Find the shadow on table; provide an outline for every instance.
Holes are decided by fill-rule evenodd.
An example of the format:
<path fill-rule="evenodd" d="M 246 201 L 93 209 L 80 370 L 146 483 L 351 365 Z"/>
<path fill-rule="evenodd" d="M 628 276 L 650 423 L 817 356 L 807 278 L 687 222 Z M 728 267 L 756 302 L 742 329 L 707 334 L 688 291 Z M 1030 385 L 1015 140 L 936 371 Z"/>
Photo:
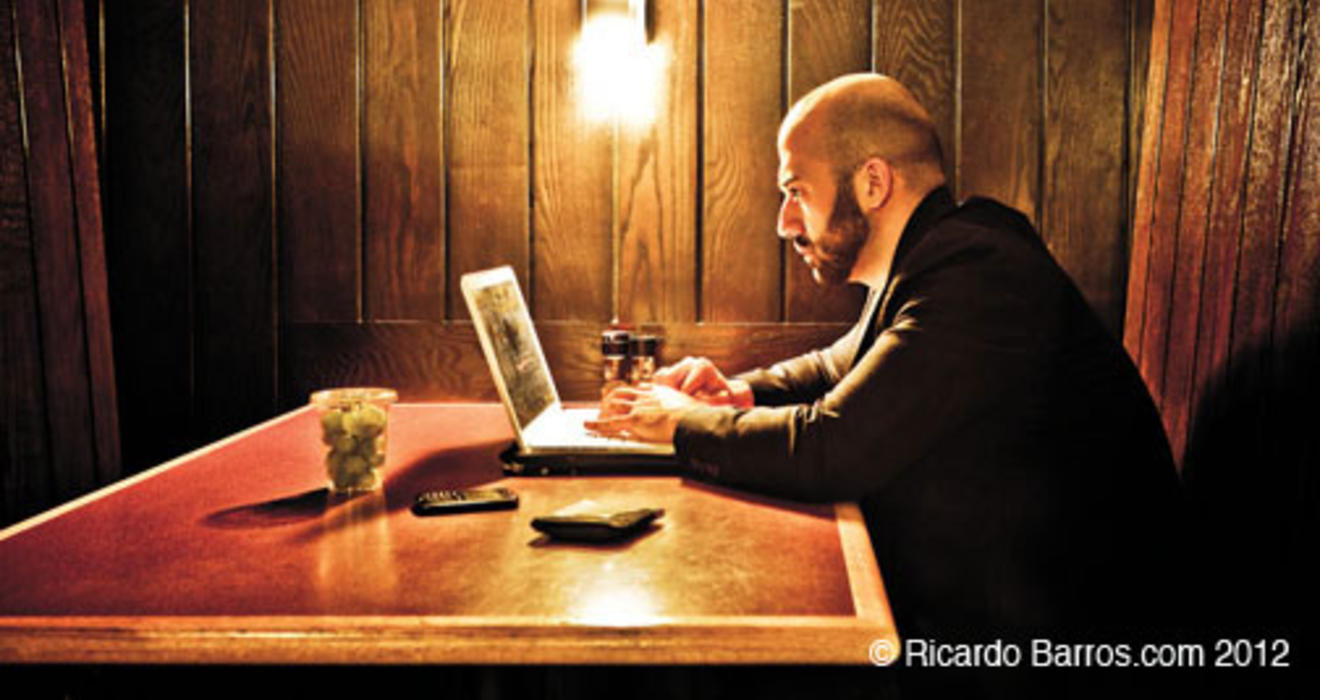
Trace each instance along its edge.
<path fill-rule="evenodd" d="M 391 512 L 411 507 L 417 493 L 428 490 L 468 488 L 493 482 L 505 478 L 498 455 L 507 445 L 507 439 L 431 452 L 387 472 L 384 486 L 387 500 L 387 509 Z"/>
<path fill-rule="evenodd" d="M 236 506 L 217 511 L 206 516 L 202 522 L 209 527 L 225 529 L 250 529 L 283 526 L 321 518 L 331 504 L 331 495 L 328 488 L 323 487 L 302 493 L 262 502 Z"/>
<path fill-rule="evenodd" d="M 387 468 L 384 485 L 386 510 L 393 511 L 411 507 L 415 494 L 426 489 L 449 488 L 465 488 L 497 480 L 503 477 L 497 456 L 505 442 L 491 442 L 434 452 L 394 469 Z M 335 508 L 369 498 L 370 494 L 346 497 L 332 494 L 328 488 L 323 487 L 270 500 L 229 507 L 209 514 L 201 520 L 204 526 L 223 529 L 258 529 L 284 526 L 322 519 Z"/>

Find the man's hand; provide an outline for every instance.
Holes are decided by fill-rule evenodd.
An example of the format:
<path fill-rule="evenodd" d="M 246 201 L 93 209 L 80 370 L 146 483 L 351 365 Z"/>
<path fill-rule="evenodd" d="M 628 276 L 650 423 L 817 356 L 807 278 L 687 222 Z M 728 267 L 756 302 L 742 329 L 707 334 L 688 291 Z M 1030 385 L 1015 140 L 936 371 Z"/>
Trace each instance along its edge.
<path fill-rule="evenodd" d="M 701 404 L 696 399 L 667 386 L 652 384 L 639 387 L 622 386 L 614 389 L 603 399 L 598 420 L 585 422 L 586 429 L 605 435 L 626 437 L 640 441 L 661 443 L 672 442 L 678 422 L 686 412 Z"/>
<path fill-rule="evenodd" d="M 750 386 L 744 381 L 727 379 L 708 358 L 687 357 L 676 364 L 657 370 L 653 378 L 654 384 L 672 388 L 707 404 L 714 405 L 732 405 L 742 407 L 752 407 L 753 398 Z"/>

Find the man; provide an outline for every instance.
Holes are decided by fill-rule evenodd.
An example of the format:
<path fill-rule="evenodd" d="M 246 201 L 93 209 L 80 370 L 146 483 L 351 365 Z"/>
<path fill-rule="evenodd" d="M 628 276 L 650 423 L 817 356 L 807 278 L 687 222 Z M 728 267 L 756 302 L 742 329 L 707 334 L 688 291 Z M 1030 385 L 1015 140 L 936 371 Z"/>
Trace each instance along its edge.
<path fill-rule="evenodd" d="M 779 132 L 780 184 L 784 196 L 777 227 L 822 284 L 857 282 L 870 289 L 859 323 L 830 347 L 730 379 L 706 360 L 689 358 L 656 374 L 654 386 L 617 389 L 604 399 L 596 430 L 674 443 L 681 460 L 700 478 L 796 499 L 861 501 L 902 636 L 954 643 L 989 642 L 1001 638 L 1128 642 L 1130 630 L 1151 626 L 1164 608 L 1164 572 L 1180 490 L 1159 417 L 1136 370 L 1021 214 L 983 198 L 956 205 L 944 183 L 939 143 L 929 116 L 906 89 L 890 78 L 870 74 L 846 76 L 815 89 L 791 109 Z"/>

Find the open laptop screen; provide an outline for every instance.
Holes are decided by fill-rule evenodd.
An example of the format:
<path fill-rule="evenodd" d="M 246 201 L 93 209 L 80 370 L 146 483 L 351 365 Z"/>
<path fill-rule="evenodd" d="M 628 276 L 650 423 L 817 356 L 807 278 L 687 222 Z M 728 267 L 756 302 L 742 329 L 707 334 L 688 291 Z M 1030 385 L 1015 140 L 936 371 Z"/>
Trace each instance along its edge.
<path fill-rule="evenodd" d="M 500 371 L 503 386 L 521 430 L 556 401 L 557 397 L 531 324 L 531 320 L 511 269 L 508 275 L 481 276 L 481 284 L 464 285 L 474 322 L 483 327 L 478 331 L 485 335 Z"/>

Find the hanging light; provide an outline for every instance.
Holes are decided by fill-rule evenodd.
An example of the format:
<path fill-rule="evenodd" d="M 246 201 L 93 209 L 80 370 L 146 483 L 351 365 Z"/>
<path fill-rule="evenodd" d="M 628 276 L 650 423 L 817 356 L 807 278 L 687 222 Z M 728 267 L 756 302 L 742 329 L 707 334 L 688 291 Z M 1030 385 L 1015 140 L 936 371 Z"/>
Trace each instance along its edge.
<path fill-rule="evenodd" d="M 573 53 L 580 103 L 584 116 L 592 122 L 611 122 L 634 127 L 647 126 L 654 120 L 662 97 L 663 76 L 667 58 L 664 48 L 650 42 L 650 24 L 647 0 L 582 0 L 582 28 Z"/>

